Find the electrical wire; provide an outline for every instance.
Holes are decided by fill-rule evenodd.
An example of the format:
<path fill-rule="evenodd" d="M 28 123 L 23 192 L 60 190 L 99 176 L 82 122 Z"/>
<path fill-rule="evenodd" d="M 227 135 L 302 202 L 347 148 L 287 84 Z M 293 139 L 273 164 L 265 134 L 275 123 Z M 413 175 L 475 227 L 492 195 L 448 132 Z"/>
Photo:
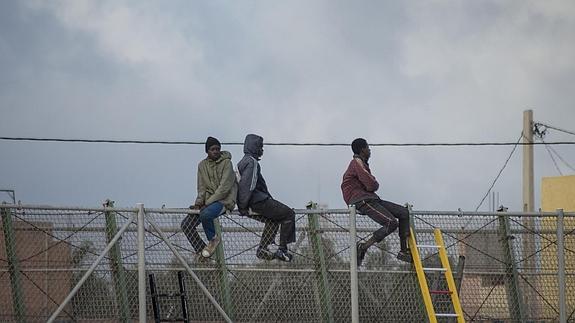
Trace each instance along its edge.
<path fill-rule="evenodd" d="M 543 123 L 538 122 L 533 124 L 535 125 L 533 126 L 544 126 L 546 128 L 552 129 L 565 133 L 573 135 L 575 135 L 575 132 L 566 130 L 556 127 L 548 125 Z"/>
<path fill-rule="evenodd" d="M 565 165 L 573 171 L 575 172 L 575 168 L 568 163 L 568 162 L 564 160 L 560 154 L 552 147 L 550 146 L 545 146 L 547 147 L 562 161 Z"/>
<path fill-rule="evenodd" d="M 575 170 L 569 163 L 565 161 L 559 153 L 545 142 L 544 139 L 547 133 L 548 129 L 553 129 L 570 134 L 575 134 L 574 132 L 572 132 L 558 128 L 554 127 L 541 123 L 534 123 L 533 126 L 534 130 L 534 134 L 544 145 L 547 151 L 560 175 L 563 175 L 560 169 L 556 160 L 553 155 L 554 154 L 569 168 L 573 171 Z M 540 129 L 541 126 L 544 129 Z"/>
<path fill-rule="evenodd" d="M 139 140 L 123 140 L 101 139 L 74 139 L 52 138 L 16 137 L 0 137 L 0 140 L 11 141 L 55 142 L 76 143 L 94 143 L 117 144 L 152 144 L 175 145 L 204 145 L 205 141 L 161 141 Z M 510 142 L 455 142 L 451 143 L 447 142 L 439 142 L 435 143 L 370 143 L 370 147 L 416 147 L 441 146 L 445 147 L 462 146 L 494 146 L 543 145 L 543 143 L 535 142 L 518 143 Z M 332 146 L 349 147 L 351 143 L 326 143 L 314 142 L 306 143 L 284 142 L 270 142 L 264 144 L 267 146 L 313 146 L 328 147 Z M 548 142 L 547 145 L 575 145 L 575 141 L 559 141 L 557 142 Z M 222 142 L 223 145 L 228 145 L 243 146 L 244 142 Z"/>
<path fill-rule="evenodd" d="M 556 169 L 559 172 L 560 176 L 563 176 L 563 174 L 560 169 L 555 159 L 548 146 L 548 145 L 543 146 L 545 147 Z M 541 140 L 543 141 L 542 138 Z"/>
<path fill-rule="evenodd" d="M 508 164 L 509 161 L 513 155 L 522 138 L 523 138 L 523 132 L 522 132 L 514 146 L 512 150 L 504 164 L 495 178 L 492 183 L 488 190 L 480 202 L 477 206 L 475 210 L 476 211 L 480 208 L 487 197 L 491 191 L 504 170 Z"/>

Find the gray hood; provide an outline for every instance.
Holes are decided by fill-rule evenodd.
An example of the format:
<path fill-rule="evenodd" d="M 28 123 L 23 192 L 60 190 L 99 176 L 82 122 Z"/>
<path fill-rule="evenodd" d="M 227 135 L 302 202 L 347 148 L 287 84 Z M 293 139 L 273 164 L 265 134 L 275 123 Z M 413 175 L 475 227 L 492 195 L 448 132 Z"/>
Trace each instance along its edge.
<path fill-rule="evenodd" d="M 248 134 L 245 139 L 244 144 L 244 150 L 243 148 L 244 153 L 253 157 L 257 159 L 262 156 L 263 150 L 263 137 L 253 134 Z"/>

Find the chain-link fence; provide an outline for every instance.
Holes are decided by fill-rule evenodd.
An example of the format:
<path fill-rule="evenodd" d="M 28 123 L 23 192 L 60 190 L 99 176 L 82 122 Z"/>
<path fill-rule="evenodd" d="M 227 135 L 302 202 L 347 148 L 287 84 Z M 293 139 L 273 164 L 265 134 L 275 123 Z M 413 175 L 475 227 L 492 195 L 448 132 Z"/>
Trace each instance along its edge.
<path fill-rule="evenodd" d="M 265 224 L 254 219 L 233 214 L 221 215 L 216 229 L 223 241 L 208 261 L 198 256 L 181 226 L 188 214 L 198 212 L 187 209 L 159 209 L 115 208 L 109 205 L 97 208 L 65 208 L 38 206 L 0 205 L 3 226 L 0 232 L 0 322 L 133 322 L 146 318 L 151 322 L 157 318 L 193 322 L 233 321 L 238 322 L 352 322 L 352 291 L 357 287 L 359 322 L 425 322 L 427 318 L 413 265 L 396 260 L 400 240 L 395 233 L 368 250 L 365 260 L 357 270 L 349 265 L 356 246 L 350 242 L 350 210 L 296 210 L 296 242 L 289 245 L 294 261 L 262 260 L 256 256 Z M 562 318 L 575 323 L 575 213 L 477 213 L 412 211 L 412 222 L 419 244 L 433 244 L 433 228 L 441 228 L 458 289 L 466 321 L 483 322 L 557 322 Z M 356 215 L 357 241 L 367 239 L 379 226 L 366 216 Z M 421 250 L 424 266 L 436 266 L 440 263 L 434 251 Z M 444 282 L 436 272 L 426 275 L 431 289 L 444 289 Z M 445 295 L 434 295 L 433 302 L 438 312 L 450 310 Z M 144 251 L 145 263 L 139 263 L 139 250 Z M 138 235 L 138 223 L 142 223 L 143 235 Z M 197 230 L 206 241 L 200 224 Z M 139 278 L 139 266 L 145 270 Z"/>

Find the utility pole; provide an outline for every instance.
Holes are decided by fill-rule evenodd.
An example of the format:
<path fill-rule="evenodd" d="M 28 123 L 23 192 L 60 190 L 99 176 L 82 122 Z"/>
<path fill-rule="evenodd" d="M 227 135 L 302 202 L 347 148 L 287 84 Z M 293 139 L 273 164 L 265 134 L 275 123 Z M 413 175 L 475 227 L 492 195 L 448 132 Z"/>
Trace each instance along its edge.
<path fill-rule="evenodd" d="M 523 145 L 523 212 L 534 212 L 534 179 L 533 150 L 533 145 L 529 145 L 533 142 L 533 110 L 525 110 L 523 114 L 523 143 L 526 145 Z"/>
<path fill-rule="evenodd" d="M 523 196 L 523 212 L 534 212 L 534 174 L 533 151 L 533 110 L 525 110 L 523 114 L 523 178 L 522 182 Z M 535 257 L 531 257 L 535 251 L 535 241 L 534 236 L 527 233 L 523 238 L 523 244 L 522 248 L 523 259 L 527 259 L 523 263 L 522 272 L 533 272 L 537 271 Z M 537 317 L 540 314 L 538 298 L 532 290 L 528 288 L 524 293 L 525 298 L 528 302 L 533 317 Z M 534 232 L 535 226 L 535 221 L 533 217 L 523 217 L 523 224 L 528 231 Z"/>

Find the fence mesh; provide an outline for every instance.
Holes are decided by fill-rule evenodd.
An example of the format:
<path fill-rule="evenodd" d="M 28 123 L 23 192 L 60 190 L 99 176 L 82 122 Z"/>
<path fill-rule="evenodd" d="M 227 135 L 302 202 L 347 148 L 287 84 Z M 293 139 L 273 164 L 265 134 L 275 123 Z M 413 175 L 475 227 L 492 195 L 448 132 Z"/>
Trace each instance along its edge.
<path fill-rule="evenodd" d="M 7 205 L 1 205 L 2 227 L 0 234 L 0 322 L 45 322 L 65 299 L 122 227 L 128 227 L 59 315 L 56 322 L 131 322 L 138 319 L 137 227 L 134 217 L 138 209 L 105 207 L 89 209 Z M 294 258 L 290 263 L 256 258 L 257 248 L 264 233 L 264 222 L 230 213 L 220 216 L 217 229 L 223 241 L 209 261 L 197 256 L 182 227 L 183 221 L 190 211 L 183 209 L 148 209 L 145 218 L 157 225 L 229 317 L 236 322 L 349 322 L 351 317 L 349 214 L 344 210 L 296 210 L 296 241 L 289 246 Z M 529 216 L 518 214 L 493 213 L 466 215 L 435 212 L 412 212 L 412 221 L 419 244 L 434 244 L 433 228 L 441 228 L 461 301 L 466 321 L 485 322 L 557 321 L 559 317 L 557 242 L 557 217 L 553 215 Z M 412 265 L 395 259 L 399 248 L 399 237 L 395 233 L 369 249 L 358 274 L 360 322 L 418 322 L 427 320 L 420 290 Z M 152 322 L 155 315 L 174 320 L 182 317 L 185 305 L 189 322 L 223 321 L 222 316 L 151 225 L 146 223 L 145 234 L 147 317 Z M 569 213 L 564 220 L 566 299 L 568 321 L 575 322 L 575 218 Z M 366 216 L 357 215 L 357 240 L 366 240 L 379 226 Z M 448 295 L 433 295 L 436 313 L 453 312 Z M 425 267 L 440 267 L 438 256 L 431 250 L 422 250 L 422 260 Z M 429 289 L 438 290 L 446 289 L 445 282 L 439 273 L 428 273 Z M 198 225 L 199 236 L 207 243 L 203 229 Z M 178 272 L 182 273 L 183 286 L 179 285 Z M 151 280 L 155 286 L 155 295 L 151 291 Z M 271 244 L 271 252 L 278 247 Z"/>

